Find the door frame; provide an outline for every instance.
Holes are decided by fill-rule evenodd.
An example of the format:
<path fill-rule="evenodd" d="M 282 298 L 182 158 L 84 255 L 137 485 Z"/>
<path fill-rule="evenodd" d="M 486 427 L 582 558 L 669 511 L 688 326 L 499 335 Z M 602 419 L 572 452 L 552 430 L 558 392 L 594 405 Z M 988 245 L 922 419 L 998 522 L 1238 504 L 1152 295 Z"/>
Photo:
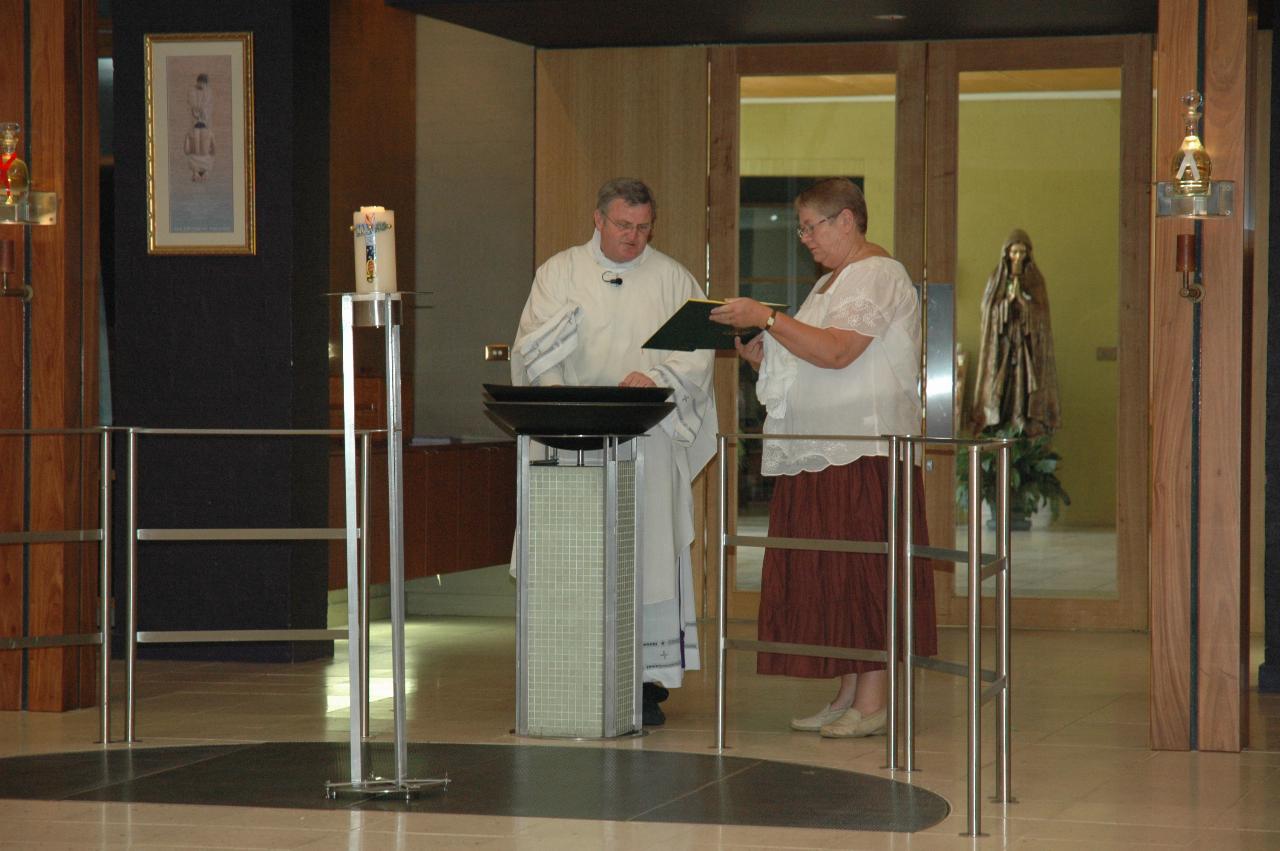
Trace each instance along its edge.
<path fill-rule="evenodd" d="M 957 210 L 959 73 L 966 71 L 1099 67 L 1121 67 L 1119 262 L 1116 446 L 1116 557 L 1117 597 L 1112 599 L 1018 597 L 1013 608 L 1013 625 L 1021 627 L 1146 629 L 1148 605 L 1148 479 L 1150 439 L 1147 384 L 1149 373 L 1149 306 L 1152 98 L 1151 36 L 1145 35 L 936 42 L 928 46 L 927 188 L 928 194 L 928 269 L 931 280 L 951 281 L 955 279 Z M 939 623 L 962 624 L 967 619 L 967 599 L 954 594 L 954 574 L 942 574 L 937 585 Z M 984 619 L 994 617 L 994 600 L 983 598 Z"/>
<path fill-rule="evenodd" d="M 709 295 L 717 299 L 739 295 L 738 241 L 740 130 L 739 114 L 740 76 L 892 73 L 896 75 L 894 252 L 915 281 L 923 276 L 925 204 L 924 184 L 926 45 L 923 41 L 802 45 L 771 45 L 713 47 L 709 49 L 710 136 L 708 190 Z M 717 355 L 715 380 L 720 432 L 729 434 L 737 431 L 737 356 L 731 352 Z M 732 552 L 726 554 L 729 617 L 754 620 L 758 614 L 759 593 L 736 590 L 736 560 Z M 737 464 L 728 466 L 728 523 L 733 533 L 737 511 Z M 718 535 L 718 515 L 708 511 L 708 539 Z M 730 444 L 728 450 L 732 456 L 737 446 Z"/>
<path fill-rule="evenodd" d="M 1086 67 L 1122 68 L 1119 274 L 1116 522 L 1118 596 L 1114 599 L 1018 598 L 1012 614 L 1015 627 L 1145 629 L 1147 624 L 1149 427 L 1148 422 L 1150 220 L 1152 84 L 1150 36 L 1133 36 L 717 47 L 709 48 L 708 252 L 710 297 L 723 298 L 738 295 L 739 115 L 741 76 L 896 73 L 894 252 L 915 281 L 954 281 L 956 264 L 958 76 L 961 71 Z M 954 461 L 949 452 L 929 453 L 925 477 L 928 523 L 934 530 L 954 528 Z M 720 431 L 737 431 L 737 359 L 729 353 L 717 357 L 715 376 Z M 967 618 L 967 598 L 954 595 L 954 573 L 939 573 L 937 585 L 939 623 L 960 624 Z M 736 559 L 727 553 L 728 615 L 751 620 L 758 614 L 759 593 L 736 590 Z M 731 534 L 737 513 L 736 465 L 729 465 L 728 514 Z M 713 492 L 708 501 L 708 542 L 719 534 Z M 983 600 L 984 618 L 994 616 L 993 600 Z"/>

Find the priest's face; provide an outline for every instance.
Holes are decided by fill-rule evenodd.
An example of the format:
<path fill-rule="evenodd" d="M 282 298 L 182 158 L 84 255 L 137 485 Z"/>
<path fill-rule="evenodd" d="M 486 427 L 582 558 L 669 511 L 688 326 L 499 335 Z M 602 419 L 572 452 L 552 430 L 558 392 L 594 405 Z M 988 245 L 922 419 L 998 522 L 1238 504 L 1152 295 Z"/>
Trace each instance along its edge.
<path fill-rule="evenodd" d="M 593 214 L 596 229 L 601 233 L 601 250 L 609 260 L 621 263 L 633 260 L 641 254 L 651 238 L 654 219 L 651 204 L 629 205 L 620 197 L 609 203 L 606 215 L 597 210 Z"/>

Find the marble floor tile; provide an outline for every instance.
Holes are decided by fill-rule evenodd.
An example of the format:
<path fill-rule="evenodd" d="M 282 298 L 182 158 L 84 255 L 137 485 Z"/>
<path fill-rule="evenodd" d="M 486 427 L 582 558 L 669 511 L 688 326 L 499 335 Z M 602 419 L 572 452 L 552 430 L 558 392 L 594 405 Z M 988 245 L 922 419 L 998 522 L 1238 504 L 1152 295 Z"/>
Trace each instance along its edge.
<path fill-rule="evenodd" d="M 1113 848 L 1268 849 L 1280 847 L 1280 696 L 1249 694 L 1252 749 L 1236 755 L 1149 751 L 1147 719 L 1147 637 L 1141 634 L 1018 631 L 1013 638 L 1012 787 L 1017 803 L 998 805 L 985 801 L 995 784 L 991 709 L 983 715 L 983 838 L 962 837 L 966 824 L 966 717 L 963 680 L 925 670 L 917 683 L 917 771 L 888 770 L 884 738 L 832 740 L 788 730 L 788 718 L 823 705 L 832 695 L 833 683 L 757 676 L 751 654 L 729 655 L 726 755 L 856 771 L 910 783 L 944 796 L 953 808 L 948 819 L 917 834 L 593 820 L 38 800 L 0 800 L 0 849 L 228 848 L 379 849 L 773 848 L 782 849 L 1109 849 Z M 713 668 L 691 673 L 665 705 L 668 723 L 645 734 L 607 742 L 569 742 L 522 739 L 513 735 L 514 623 L 507 618 L 417 618 L 408 627 L 409 704 L 407 721 L 410 740 L 466 744 L 514 744 L 707 754 L 714 751 L 717 677 Z M 141 660 L 138 664 L 137 743 L 134 749 L 280 741 L 346 741 L 349 722 L 345 650 L 339 642 L 334 659 L 286 665 Z M 95 708 L 62 714 L 0 712 L 0 757 L 94 750 L 99 722 Z M 391 740 L 388 625 L 374 624 L 371 718 L 376 741 Z M 944 629 L 940 638 L 944 658 L 963 658 L 964 632 Z M 701 628 L 704 648 L 714 645 L 714 624 Z M 124 721 L 117 705 L 112 737 L 120 737 Z M 731 633 L 750 637 L 751 626 L 734 624 Z M 114 682 L 122 690 L 124 667 L 117 664 Z"/>

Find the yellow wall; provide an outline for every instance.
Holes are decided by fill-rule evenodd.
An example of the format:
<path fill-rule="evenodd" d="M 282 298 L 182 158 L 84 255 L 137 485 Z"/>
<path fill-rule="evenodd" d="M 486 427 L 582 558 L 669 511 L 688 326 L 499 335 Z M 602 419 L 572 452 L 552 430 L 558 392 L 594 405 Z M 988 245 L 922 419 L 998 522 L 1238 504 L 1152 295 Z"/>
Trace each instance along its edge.
<path fill-rule="evenodd" d="M 1073 502 L 1062 510 L 1061 523 L 1079 525 L 1114 525 L 1117 362 L 1097 360 L 1097 348 L 1117 346 L 1119 187 L 1119 100 L 1109 100 L 969 101 L 960 103 L 958 179 L 957 338 L 974 363 L 979 340 L 980 300 L 986 280 L 1000 258 L 1001 247 L 1013 227 L 1025 229 L 1034 244 L 1034 257 L 1047 284 L 1054 332 L 1063 422 L 1053 444 L 1063 458 L 1060 476 Z"/>
<path fill-rule="evenodd" d="M 1065 100 L 964 101 L 960 108 L 958 243 L 956 292 L 958 340 L 972 361 L 976 357 L 982 291 L 1011 229 L 1027 230 L 1049 291 L 1064 422 L 1053 442 L 1063 458 L 1060 476 L 1073 501 L 1063 509 L 1060 523 L 1077 526 L 1114 524 L 1117 362 L 1097 360 L 1097 349 L 1117 346 L 1119 123 L 1119 99 Z M 892 251 L 893 165 L 893 103 L 743 104 L 741 111 L 742 175 L 864 175 L 870 215 L 869 238 Z"/>
<path fill-rule="evenodd" d="M 746 104 L 741 107 L 741 150 L 740 173 L 744 176 L 862 176 L 868 205 L 868 238 L 893 252 L 894 145 L 894 104 L 890 102 L 862 103 Z"/>

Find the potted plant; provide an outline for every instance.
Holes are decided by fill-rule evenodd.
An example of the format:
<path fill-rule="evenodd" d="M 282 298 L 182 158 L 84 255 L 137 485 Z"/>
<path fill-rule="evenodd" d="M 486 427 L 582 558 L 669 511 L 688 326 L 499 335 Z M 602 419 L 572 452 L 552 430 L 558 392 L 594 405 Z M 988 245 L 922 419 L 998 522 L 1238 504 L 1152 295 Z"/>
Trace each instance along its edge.
<path fill-rule="evenodd" d="M 1070 505 L 1070 498 L 1055 473 L 1061 458 L 1049 445 L 1050 435 L 1030 437 L 1011 429 L 1001 428 L 982 431 L 980 437 L 1011 438 L 1009 473 L 1009 507 L 1011 528 L 1019 530 L 1030 529 L 1030 517 L 1047 504 L 1053 519 L 1057 519 L 1062 504 Z M 996 502 L 998 451 L 981 452 L 981 499 L 990 506 L 994 518 Z M 959 452 L 957 458 L 957 500 L 961 506 L 967 507 L 969 496 L 969 456 L 967 452 Z"/>

